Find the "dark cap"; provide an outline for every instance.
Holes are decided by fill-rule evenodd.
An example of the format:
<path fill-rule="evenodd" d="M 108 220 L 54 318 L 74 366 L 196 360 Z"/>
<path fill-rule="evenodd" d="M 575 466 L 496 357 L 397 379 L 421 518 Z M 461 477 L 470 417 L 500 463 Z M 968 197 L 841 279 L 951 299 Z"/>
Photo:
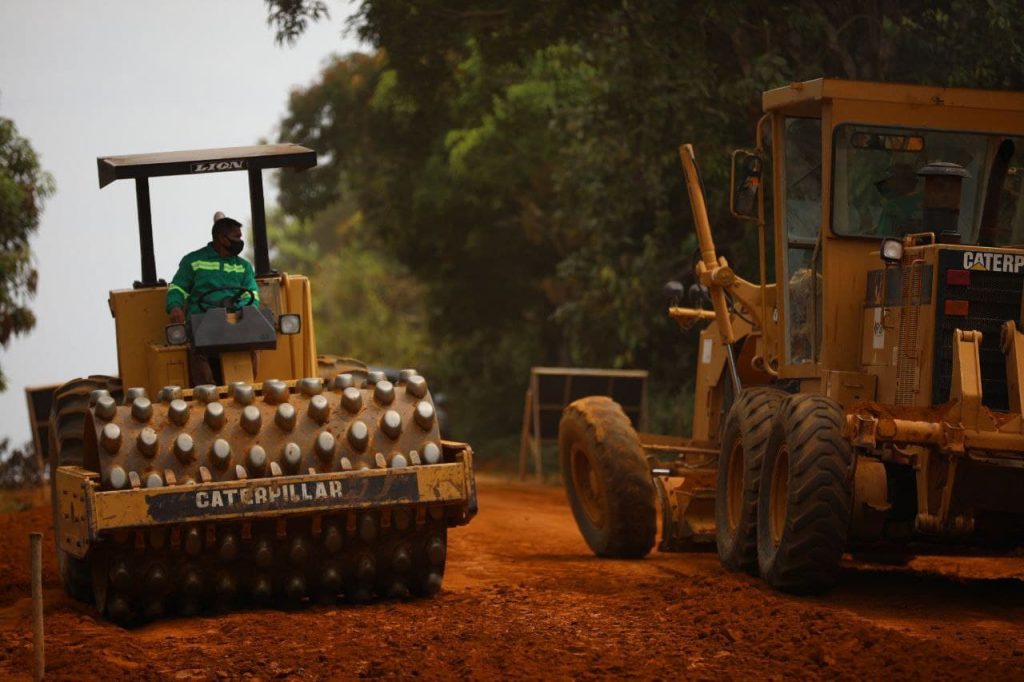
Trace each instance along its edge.
<path fill-rule="evenodd" d="M 211 229 L 211 236 L 215 238 L 219 235 L 225 234 L 236 227 L 241 228 L 241 222 L 225 216 L 222 212 L 218 211 L 214 216 L 214 222 Z"/>
<path fill-rule="evenodd" d="M 220 217 L 213 222 L 212 231 L 213 234 L 220 234 L 237 227 L 241 228 L 241 223 L 234 219 L 227 217 Z"/>

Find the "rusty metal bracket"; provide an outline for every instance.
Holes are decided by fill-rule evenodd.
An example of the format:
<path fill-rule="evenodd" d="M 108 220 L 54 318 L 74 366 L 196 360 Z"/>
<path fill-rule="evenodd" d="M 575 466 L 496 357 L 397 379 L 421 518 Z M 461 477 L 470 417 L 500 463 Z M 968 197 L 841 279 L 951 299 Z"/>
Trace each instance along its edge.
<path fill-rule="evenodd" d="M 652 476 L 662 505 L 662 537 L 658 551 L 668 552 L 691 551 L 702 545 L 713 545 L 715 537 L 715 514 L 714 509 L 715 489 L 715 475 L 713 471 L 706 470 L 682 476 L 658 475 Z"/>
<path fill-rule="evenodd" d="M 847 416 L 847 423 L 850 430 L 850 437 L 851 443 L 855 446 L 873 448 L 877 447 L 877 440 L 878 418 L 867 415 L 855 414 Z"/>
<path fill-rule="evenodd" d="M 950 452 L 961 453 L 965 452 L 965 430 L 963 426 L 959 424 L 953 424 L 944 420 L 941 425 L 942 431 L 942 444 L 943 450 Z"/>
<path fill-rule="evenodd" d="M 979 352 L 982 336 L 981 331 L 955 329 L 953 336 L 953 362 L 952 381 L 949 399 L 957 403 L 948 415 L 951 422 L 959 422 L 966 430 L 978 430 L 982 405 L 982 378 Z"/>
<path fill-rule="evenodd" d="M 1018 330 L 1015 321 L 1006 321 L 1001 330 L 1001 349 L 1005 356 L 1005 364 L 1010 413 L 1021 414 L 1024 403 L 1024 335 Z"/>

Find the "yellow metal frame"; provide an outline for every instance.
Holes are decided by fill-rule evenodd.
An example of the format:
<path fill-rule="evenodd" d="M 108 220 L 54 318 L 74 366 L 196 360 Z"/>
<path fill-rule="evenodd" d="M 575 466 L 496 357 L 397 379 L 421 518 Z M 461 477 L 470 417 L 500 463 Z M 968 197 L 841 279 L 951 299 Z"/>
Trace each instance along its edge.
<path fill-rule="evenodd" d="M 716 386 L 725 360 L 726 346 L 750 335 L 754 343 L 749 350 L 745 348 L 750 366 L 737 366 L 740 374 L 758 373 L 762 383 L 776 374 L 777 359 L 775 350 L 770 341 L 760 330 L 775 325 L 775 317 L 767 312 L 775 309 L 776 284 L 755 284 L 738 276 L 723 257 L 717 255 L 713 239 L 692 145 L 680 146 L 679 153 L 694 214 L 701 259 L 696 266 L 700 283 L 707 288 L 714 307 L 712 311 L 672 306 L 668 312 L 684 329 L 699 321 L 716 321 L 702 333 L 695 408 L 694 439 L 704 439 L 699 413 L 714 401 L 703 396 L 702 388 Z M 727 294 L 740 315 L 729 313 Z M 759 221 L 761 226 L 761 242 L 763 251 L 764 238 L 763 221 Z M 761 271 L 764 280 L 764 265 L 762 256 Z M 717 372 L 706 372 L 711 367 L 717 368 Z"/>
<path fill-rule="evenodd" d="M 820 118 L 822 125 L 822 200 L 823 210 L 821 268 L 823 274 L 821 311 L 823 320 L 820 354 L 816 362 L 795 365 L 782 362 L 780 377 L 819 381 L 826 370 L 861 372 L 860 347 L 847 341 L 852 338 L 860 338 L 862 330 L 861 292 L 865 289 L 867 272 L 863 266 L 864 256 L 877 246 L 877 241 L 832 234 L 831 228 L 832 136 L 836 127 L 850 123 L 869 123 L 884 126 L 912 126 L 944 130 L 965 130 L 1024 136 L 1024 93 L 824 79 L 789 84 L 764 93 L 762 100 L 765 113 L 771 116 L 774 146 L 773 179 L 776 190 L 782 186 L 783 117 Z M 775 201 L 774 207 L 776 273 L 785 273 L 781 244 L 786 240 L 783 202 Z M 780 290 L 777 311 L 777 330 L 785 330 L 785 295 Z"/>
<path fill-rule="evenodd" d="M 467 523 L 476 512 L 476 495 L 471 448 L 463 443 L 442 442 L 446 451 L 455 450 L 455 462 L 393 469 L 328 472 L 180 486 L 110 491 L 99 491 L 99 474 L 76 466 L 62 466 L 57 469 L 56 489 L 61 547 L 72 556 L 85 557 L 93 543 L 107 532 L 158 526 L 332 513 L 379 508 L 390 509 L 423 505 L 461 507 L 464 512 L 455 525 Z M 164 516 L 154 513 L 160 509 L 168 510 Z"/>
<path fill-rule="evenodd" d="M 1024 135 L 1024 93 L 1019 93 L 820 79 L 774 89 L 763 94 L 764 115 L 756 127 L 759 152 L 763 129 L 770 125 L 773 141 L 772 185 L 776 192 L 784 183 L 782 157 L 784 137 L 783 124 L 786 117 L 814 118 L 822 121 L 822 213 L 820 266 L 822 271 L 820 352 L 814 362 L 791 364 L 784 351 L 787 315 L 785 281 L 758 286 L 737 276 L 727 262 L 717 256 L 691 145 L 679 148 L 701 253 L 697 275 L 712 297 L 714 311 L 672 307 L 668 313 L 685 328 L 699 321 L 714 321 L 722 343 L 732 343 L 742 337 L 734 330 L 738 318 L 726 313 L 726 294 L 743 309 L 744 316 L 753 321 L 752 333 L 758 337 L 753 361 L 757 370 L 784 379 L 799 379 L 802 391 L 823 392 L 830 372 L 862 374 L 866 371 L 860 345 L 848 341 L 863 338 L 865 327 L 862 292 L 866 289 L 868 270 L 864 260 L 877 250 L 876 240 L 833 235 L 831 228 L 832 135 L 835 128 L 841 124 L 870 122 L 879 125 L 908 126 Z M 785 207 L 781 201 L 774 201 L 775 273 L 785 273 Z M 884 398 L 891 383 L 880 367 L 877 393 Z M 766 255 L 762 235 L 760 253 L 762 272 Z"/>
<path fill-rule="evenodd" d="M 973 450 L 1024 455 L 1024 422 L 1019 412 L 999 421 L 982 403 L 982 379 L 979 356 L 982 333 L 975 331 L 964 331 L 956 329 L 953 338 L 953 371 L 949 407 L 937 406 L 934 420 L 905 418 L 897 408 L 892 413 L 876 414 L 868 407 L 853 410 L 847 417 L 847 433 L 854 444 L 874 448 L 881 442 L 936 447 L 939 452 L 962 455 Z M 1024 347 L 1024 336 L 1012 322 L 1003 329 L 1005 351 Z M 1024 372 L 1019 354 L 1007 352 L 1007 372 L 1017 376 Z"/>
<path fill-rule="evenodd" d="M 119 373 L 124 387 L 141 386 L 152 396 L 157 395 L 162 387 L 169 385 L 190 386 L 186 346 L 168 346 L 165 339 L 165 328 L 168 322 L 165 310 L 166 286 L 142 289 L 114 290 L 109 294 L 109 307 L 115 322 Z M 284 313 L 298 313 L 302 319 L 302 330 L 296 335 L 278 335 L 277 349 L 259 351 L 259 372 L 254 378 L 258 382 L 268 378 L 297 379 L 317 375 L 317 359 L 310 281 L 304 276 L 282 274 L 278 277 L 259 279 L 261 299 L 278 316 Z"/>

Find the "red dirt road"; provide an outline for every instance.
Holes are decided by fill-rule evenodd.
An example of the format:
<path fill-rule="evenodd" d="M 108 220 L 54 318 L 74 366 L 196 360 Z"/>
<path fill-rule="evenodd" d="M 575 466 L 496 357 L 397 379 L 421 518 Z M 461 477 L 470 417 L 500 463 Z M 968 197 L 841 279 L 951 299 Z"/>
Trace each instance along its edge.
<path fill-rule="evenodd" d="M 753 578 L 724 572 L 714 555 L 658 554 L 636 562 L 598 560 L 592 557 L 577 532 L 560 488 L 527 486 L 484 479 L 480 486 L 481 513 L 469 526 L 452 531 L 444 590 L 436 599 L 352 607 L 312 607 L 296 612 L 268 610 L 159 622 L 130 632 L 97 620 L 94 611 L 62 595 L 49 543 L 45 555 L 47 667 L 51 679 L 344 679 L 398 676 L 443 679 L 632 677 L 646 679 L 793 678 L 1024 679 L 1024 559 L 921 559 L 908 570 L 883 570 L 850 563 L 837 590 L 824 597 L 796 598 L 775 593 Z M 27 564 L 27 532 L 44 529 L 50 542 L 49 509 L 0 514 L 0 678 L 29 679 L 31 656 L 30 606 Z"/>

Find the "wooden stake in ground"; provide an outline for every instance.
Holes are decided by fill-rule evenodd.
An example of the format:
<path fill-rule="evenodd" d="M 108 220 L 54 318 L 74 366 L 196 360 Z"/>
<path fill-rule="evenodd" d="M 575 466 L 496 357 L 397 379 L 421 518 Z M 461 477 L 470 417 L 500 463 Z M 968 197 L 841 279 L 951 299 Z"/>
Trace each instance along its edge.
<path fill-rule="evenodd" d="M 33 607 L 32 613 L 33 631 L 34 672 L 34 679 L 38 681 L 43 679 L 45 667 L 43 617 L 42 572 L 42 533 L 34 532 L 30 534 L 31 580 L 32 599 Z"/>

